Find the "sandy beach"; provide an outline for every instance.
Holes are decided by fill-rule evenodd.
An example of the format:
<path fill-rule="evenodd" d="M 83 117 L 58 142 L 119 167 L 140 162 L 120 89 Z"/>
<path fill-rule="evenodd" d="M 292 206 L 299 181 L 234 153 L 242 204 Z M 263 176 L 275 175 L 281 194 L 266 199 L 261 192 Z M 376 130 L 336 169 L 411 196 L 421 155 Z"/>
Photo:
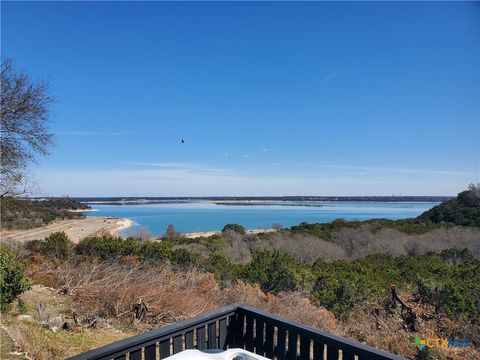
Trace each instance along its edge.
<path fill-rule="evenodd" d="M 94 216 L 83 219 L 72 219 L 56 221 L 46 226 L 41 227 L 28 230 L 1 231 L 0 236 L 2 241 L 8 240 L 27 241 L 38 239 L 42 239 L 55 232 L 65 232 L 70 239 L 77 244 L 83 238 L 99 233 L 107 232 L 114 235 L 119 233 L 120 231 L 133 225 L 132 221 L 124 218 L 102 217 L 92 217 Z"/>

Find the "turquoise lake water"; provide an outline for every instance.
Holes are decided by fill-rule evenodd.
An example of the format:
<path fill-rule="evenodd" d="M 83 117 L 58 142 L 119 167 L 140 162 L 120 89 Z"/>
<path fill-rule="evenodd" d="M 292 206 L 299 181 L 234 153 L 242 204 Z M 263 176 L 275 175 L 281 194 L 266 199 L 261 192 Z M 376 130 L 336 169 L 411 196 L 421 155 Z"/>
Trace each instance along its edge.
<path fill-rule="evenodd" d="M 378 218 L 399 219 L 414 217 L 438 204 L 431 202 L 402 202 L 324 202 L 307 206 L 291 205 L 218 205 L 208 202 L 195 202 L 191 203 L 169 204 L 125 205 L 91 205 L 99 211 L 88 213 L 88 216 L 109 216 L 131 219 L 136 225 L 124 231 L 124 235 L 144 229 L 157 236 L 164 233 L 169 224 L 173 224 L 178 232 L 193 232 L 221 230 L 226 223 L 238 223 L 246 228 L 253 229 L 271 228 L 274 223 L 279 223 L 286 227 L 298 224 L 304 221 L 311 223 L 316 222 L 329 222 L 339 218 L 350 220 L 364 220 Z"/>

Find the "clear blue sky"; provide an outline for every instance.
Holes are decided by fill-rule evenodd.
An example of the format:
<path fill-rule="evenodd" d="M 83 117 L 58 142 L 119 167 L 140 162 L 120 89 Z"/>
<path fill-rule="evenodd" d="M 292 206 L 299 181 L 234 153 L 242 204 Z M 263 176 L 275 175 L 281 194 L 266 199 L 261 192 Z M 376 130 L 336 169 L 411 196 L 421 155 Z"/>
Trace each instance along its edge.
<path fill-rule="evenodd" d="M 50 126 L 57 138 L 52 153 L 33 169 L 45 194 L 83 196 L 262 195 L 453 195 L 479 179 L 479 83 L 480 3 L 346 2 L 269 3 L 57 2 L 44 3 L 2 2 L 2 57 L 13 57 L 18 68 L 50 80 L 56 101 Z"/>

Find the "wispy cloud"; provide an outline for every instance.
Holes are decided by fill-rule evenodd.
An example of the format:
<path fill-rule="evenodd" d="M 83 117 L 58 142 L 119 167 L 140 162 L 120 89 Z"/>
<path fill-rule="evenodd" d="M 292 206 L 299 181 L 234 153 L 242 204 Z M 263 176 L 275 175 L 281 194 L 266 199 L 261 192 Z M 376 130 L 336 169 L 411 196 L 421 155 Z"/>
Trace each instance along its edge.
<path fill-rule="evenodd" d="M 474 174 L 474 172 L 468 171 L 449 170 L 441 169 L 412 168 L 398 167 L 371 166 L 340 165 L 331 164 L 300 164 L 317 168 L 339 169 L 344 170 L 364 171 L 375 172 L 393 173 L 412 174 L 420 174 L 443 175 L 469 175 Z"/>
<path fill-rule="evenodd" d="M 56 131 L 55 134 L 58 135 L 80 136 L 121 136 L 128 135 L 131 133 L 127 132 L 101 132 L 81 131 Z"/>
<path fill-rule="evenodd" d="M 204 196 L 227 195 L 347 195 L 386 195 L 401 189 L 404 194 L 417 195 L 452 195 L 461 190 L 465 185 L 465 179 L 452 180 L 436 176 L 430 176 L 426 178 L 399 179 L 395 176 L 386 178 L 381 177 L 365 178 L 343 175 L 329 175 L 323 174 L 312 177 L 301 176 L 293 173 L 281 176 L 270 174 L 261 175 L 252 173 L 237 174 L 233 172 L 208 172 L 186 171 L 182 169 L 164 168 L 150 168 L 148 169 L 95 170 L 68 170 L 42 171 L 38 173 L 39 177 L 44 180 L 46 194 L 58 195 L 66 193 L 77 196 Z M 432 187 L 432 179 L 435 179 L 435 187 Z"/>
<path fill-rule="evenodd" d="M 122 161 L 118 164 L 130 165 L 144 167 L 152 167 L 167 170 L 174 170 L 185 173 L 196 172 L 209 172 L 216 173 L 229 171 L 230 170 L 212 167 L 201 164 L 192 163 L 174 162 L 156 162 L 134 161 Z"/>
<path fill-rule="evenodd" d="M 345 67 L 341 67 L 330 73 L 320 80 L 316 82 L 317 85 L 321 85 L 327 83 L 327 82 L 332 80 L 344 72 L 349 68 Z"/>

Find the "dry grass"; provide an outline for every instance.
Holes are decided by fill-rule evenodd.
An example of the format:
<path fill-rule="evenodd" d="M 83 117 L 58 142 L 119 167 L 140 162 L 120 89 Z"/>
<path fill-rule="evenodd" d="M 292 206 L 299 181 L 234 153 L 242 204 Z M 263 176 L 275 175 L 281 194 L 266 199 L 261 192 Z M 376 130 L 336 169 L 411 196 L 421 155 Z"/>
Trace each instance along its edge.
<path fill-rule="evenodd" d="M 37 360 L 46 360 L 63 359 L 94 348 L 132 336 L 136 333 L 125 331 L 120 331 L 113 329 L 102 329 L 71 331 L 64 331 L 54 332 L 42 326 L 37 323 L 21 322 L 11 320 L 6 322 L 12 336 L 19 345 L 21 350 L 29 355 L 30 358 Z"/>
<path fill-rule="evenodd" d="M 17 346 L 14 343 L 7 332 L 2 328 L 0 328 L 0 359 L 5 360 L 26 360 L 26 357 L 22 353 L 18 352 Z"/>
<path fill-rule="evenodd" d="M 219 287 L 212 274 L 201 273 L 194 271 L 175 272 L 169 266 L 143 268 L 135 258 L 127 258 L 120 262 L 86 262 L 74 263 L 70 262 L 54 263 L 47 261 L 37 261 L 30 264 L 30 275 L 36 283 L 53 287 L 62 293 L 70 296 L 72 310 L 81 315 L 121 318 L 128 321 L 132 313 L 132 306 L 141 300 L 148 304 L 148 322 L 161 325 L 185 319 L 215 308 L 214 299 L 219 291 Z"/>
<path fill-rule="evenodd" d="M 445 338 L 444 334 L 449 334 L 449 337 L 465 338 L 478 342 L 478 326 L 468 325 L 464 322 L 457 322 L 443 316 L 435 315 L 434 307 L 413 301 L 407 293 L 403 293 L 402 297 L 413 310 L 416 315 L 416 331 L 409 331 L 405 329 L 405 325 L 401 318 L 382 309 L 384 304 L 372 303 L 362 303 L 355 307 L 349 320 L 342 324 L 344 335 L 372 346 L 386 350 L 393 353 L 399 354 L 410 359 L 416 359 L 417 349 L 412 343 L 416 336 L 423 338 Z M 472 359 L 480 359 L 480 352 L 478 348 L 470 346 L 468 348 L 462 349 L 449 348 L 445 349 L 434 349 L 435 354 L 427 359 L 451 360 Z M 381 310 L 374 317 L 374 309 Z"/>
<path fill-rule="evenodd" d="M 61 316 L 65 319 L 69 320 L 72 305 L 71 300 L 68 296 L 57 294 L 54 289 L 36 285 L 31 289 L 20 296 L 25 305 L 26 309 L 22 314 L 31 316 L 37 321 L 31 322 L 18 320 L 17 315 L 21 313 L 16 305 L 8 315 L 2 317 L 2 324 L 8 328 L 9 333 L 19 346 L 21 351 L 25 353 L 34 360 L 61 359 L 131 336 L 135 335 L 137 331 L 120 326 L 114 323 L 104 322 L 100 328 L 87 330 L 79 329 L 53 331 L 41 323 L 42 320 L 47 320 L 56 316 Z M 37 304 L 43 304 L 46 309 L 41 320 L 36 311 Z"/>

